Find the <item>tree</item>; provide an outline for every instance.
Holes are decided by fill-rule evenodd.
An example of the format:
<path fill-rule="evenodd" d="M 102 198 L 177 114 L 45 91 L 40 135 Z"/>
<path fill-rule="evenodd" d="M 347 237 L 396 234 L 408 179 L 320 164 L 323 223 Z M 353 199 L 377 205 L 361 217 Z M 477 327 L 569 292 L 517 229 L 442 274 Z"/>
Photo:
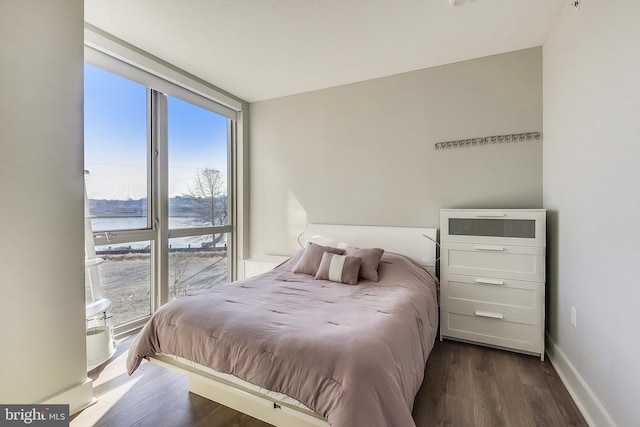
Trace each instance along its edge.
<path fill-rule="evenodd" d="M 215 169 L 206 168 L 198 171 L 187 196 L 192 208 L 194 222 L 198 225 L 207 226 L 226 225 L 228 218 L 228 206 L 227 187 L 223 176 L 219 170 Z M 215 246 L 223 238 L 224 234 L 215 234 L 211 246 Z"/>
<path fill-rule="evenodd" d="M 169 290 L 174 292 L 174 298 L 177 299 L 189 295 L 186 274 L 190 264 L 190 257 L 184 253 L 178 252 L 170 254 L 171 260 L 170 264 L 171 268 L 170 275 L 170 282 L 173 288 Z"/>

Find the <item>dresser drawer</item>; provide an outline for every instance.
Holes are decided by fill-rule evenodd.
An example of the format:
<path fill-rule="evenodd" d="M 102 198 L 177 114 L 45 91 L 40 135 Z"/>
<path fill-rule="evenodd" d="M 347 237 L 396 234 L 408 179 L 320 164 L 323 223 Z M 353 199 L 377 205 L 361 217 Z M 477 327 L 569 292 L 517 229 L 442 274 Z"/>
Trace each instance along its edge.
<path fill-rule="evenodd" d="M 441 334 L 443 338 L 454 338 L 534 353 L 543 355 L 544 350 L 544 331 L 543 318 L 523 316 L 497 312 L 480 310 L 455 308 L 444 306 L 441 309 Z"/>
<path fill-rule="evenodd" d="M 545 282 L 545 247 L 529 247 L 502 245 L 451 243 L 442 243 L 441 250 L 441 269 L 442 273 L 458 274 L 530 281 Z"/>
<path fill-rule="evenodd" d="M 510 279 L 500 279 L 478 276 L 469 276 L 449 274 L 443 274 L 441 278 L 441 304 L 445 306 L 515 314 L 534 317 L 543 317 L 544 297 L 544 282 L 529 282 Z"/>
<path fill-rule="evenodd" d="M 478 243 L 496 243 L 525 246 L 546 246 L 546 210 L 454 210 L 442 209 L 441 214 L 441 242 Z"/>

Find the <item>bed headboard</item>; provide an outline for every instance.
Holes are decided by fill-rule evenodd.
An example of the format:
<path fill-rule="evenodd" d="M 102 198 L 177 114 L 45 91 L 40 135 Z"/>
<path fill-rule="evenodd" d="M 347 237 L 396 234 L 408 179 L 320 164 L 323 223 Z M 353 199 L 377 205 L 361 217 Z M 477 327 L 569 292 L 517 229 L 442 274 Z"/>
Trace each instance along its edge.
<path fill-rule="evenodd" d="M 437 228 L 407 227 L 365 226 L 320 224 L 309 224 L 303 236 L 303 240 L 307 241 L 316 235 L 338 242 L 344 242 L 350 245 L 364 248 L 369 247 L 380 247 L 387 251 L 401 254 L 410 257 L 428 269 L 435 275 L 436 257 L 436 248 Z"/>

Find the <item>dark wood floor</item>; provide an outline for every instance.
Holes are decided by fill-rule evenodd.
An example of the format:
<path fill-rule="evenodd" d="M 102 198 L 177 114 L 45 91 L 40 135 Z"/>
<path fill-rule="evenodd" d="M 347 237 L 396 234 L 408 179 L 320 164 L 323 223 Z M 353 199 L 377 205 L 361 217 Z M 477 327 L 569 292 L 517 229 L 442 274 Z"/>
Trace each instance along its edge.
<path fill-rule="evenodd" d="M 539 358 L 450 341 L 437 341 L 427 363 L 424 382 L 415 399 L 413 414 L 417 427 L 444 426 L 489 427 L 510 426 L 516 427 L 539 426 L 587 426 L 549 361 L 541 362 Z M 89 373 L 94 382 L 94 395 L 100 401 L 71 418 L 71 426 L 154 426 L 268 427 L 267 424 L 188 392 L 186 377 L 146 362 L 130 378 L 125 372 L 126 352 L 132 340 L 131 336 L 119 344 L 117 353 L 108 363 Z"/>

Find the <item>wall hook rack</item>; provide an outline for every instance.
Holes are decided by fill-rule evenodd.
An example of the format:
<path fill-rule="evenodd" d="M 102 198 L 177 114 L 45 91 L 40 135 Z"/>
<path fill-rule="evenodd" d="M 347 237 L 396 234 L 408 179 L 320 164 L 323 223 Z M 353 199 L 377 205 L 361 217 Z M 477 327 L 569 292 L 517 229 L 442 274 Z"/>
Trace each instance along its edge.
<path fill-rule="evenodd" d="M 506 143 L 520 141 L 529 141 L 538 140 L 542 137 L 540 132 L 524 132 L 526 133 L 498 135 L 476 138 L 465 139 L 440 142 L 435 144 L 435 149 L 456 148 L 491 144 L 498 143 Z"/>

